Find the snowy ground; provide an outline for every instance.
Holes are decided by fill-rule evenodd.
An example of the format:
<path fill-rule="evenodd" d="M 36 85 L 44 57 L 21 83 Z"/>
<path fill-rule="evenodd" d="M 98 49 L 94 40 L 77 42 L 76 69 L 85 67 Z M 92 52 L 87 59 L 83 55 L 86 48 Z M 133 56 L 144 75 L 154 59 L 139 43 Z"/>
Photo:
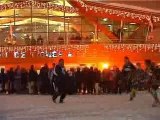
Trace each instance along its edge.
<path fill-rule="evenodd" d="M 0 95 L 0 120 L 160 120 L 160 107 L 151 107 L 152 102 L 153 100 L 150 94 L 143 92 L 142 92 L 138 94 L 136 99 L 132 102 L 128 101 L 128 95 L 125 94 L 121 95 L 80 95 L 68 96 L 63 104 L 54 104 L 52 101 L 50 96 L 46 95 Z"/>

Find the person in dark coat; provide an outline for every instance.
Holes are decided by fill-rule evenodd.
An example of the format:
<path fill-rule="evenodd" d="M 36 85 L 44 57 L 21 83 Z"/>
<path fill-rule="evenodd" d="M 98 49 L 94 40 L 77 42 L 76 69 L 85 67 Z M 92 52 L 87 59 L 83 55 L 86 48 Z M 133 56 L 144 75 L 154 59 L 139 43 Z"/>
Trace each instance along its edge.
<path fill-rule="evenodd" d="M 37 39 L 37 45 L 43 45 L 43 39 L 40 34 Z"/>
<path fill-rule="evenodd" d="M 87 89 L 89 94 L 93 94 L 93 92 L 95 84 L 96 73 L 94 72 L 93 67 L 90 67 L 88 74 L 87 85 Z"/>
<path fill-rule="evenodd" d="M 89 69 L 90 68 L 87 67 L 83 68 L 82 73 L 82 82 L 83 87 L 82 90 L 83 88 L 82 92 L 83 90 L 82 94 L 87 94 L 88 92 L 88 87 L 89 73 Z"/>
<path fill-rule="evenodd" d="M 67 84 L 67 93 L 70 94 L 75 94 L 76 92 L 76 86 L 77 82 L 76 84 L 75 72 L 74 68 L 70 68 L 70 69 L 71 70 L 67 71 L 68 75 Z"/>
<path fill-rule="evenodd" d="M 36 45 L 36 40 L 32 35 L 31 41 L 31 45 Z"/>
<path fill-rule="evenodd" d="M 8 79 L 6 72 L 5 74 L 5 69 L 3 68 L 1 68 L 0 78 L 1 88 L 2 89 L 1 92 L 5 92 L 6 91 L 5 86 L 6 83 L 7 85 Z"/>
<path fill-rule="evenodd" d="M 95 76 L 94 81 L 95 85 L 94 83 L 94 93 L 98 95 L 100 91 L 100 86 L 99 88 L 101 76 L 101 71 L 97 69 L 99 68 L 95 68 L 94 71 Z"/>
<path fill-rule="evenodd" d="M 76 73 L 75 74 L 75 78 L 77 82 L 77 93 L 81 93 L 82 87 L 82 72 L 81 72 L 79 67 L 78 66 Z"/>
<path fill-rule="evenodd" d="M 37 71 L 34 69 L 34 65 L 31 65 L 29 72 L 29 80 L 28 78 L 29 82 L 29 94 L 36 94 L 37 86 L 36 85 L 38 77 Z"/>
<path fill-rule="evenodd" d="M 22 73 L 19 65 L 18 65 L 14 72 L 14 83 L 15 91 L 16 93 L 20 93 L 21 92 L 22 84 L 21 85 L 22 81 L 21 82 L 22 78 Z"/>
<path fill-rule="evenodd" d="M 58 63 L 55 67 L 54 73 L 55 77 L 54 84 L 55 82 L 55 91 L 52 97 L 53 102 L 57 103 L 56 102 L 56 100 L 59 95 L 60 97 L 59 103 L 63 103 L 64 101 L 65 96 L 66 98 L 66 73 L 67 75 L 64 65 L 64 59 L 60 59 Z"/>
<path fill-rule="evenodd" d="M 14 72 L 13 68 L 10 68 L 10 69 L 7 73 L 9 84 L 9 90 L 8 88 L 9 93 L 14 93 Z"/>
<path fill-rule="evenodd" d="M 157 69 L 154 64 L 153 64 L 151 60 L 145 60 L 145 69 L 146 67 L 145 72 L 147 73 L 146 76 L 149 86 L 149 91 L 151 94 L 154 100 L 152 106 L 153 107 L 155 107 L 160 106 L 160 101 L 158 95 L 158 93 L 159 83 L 160 85 L 159 80 L 157 76 Z"/>
<path fill-rule="evenodd" d="M 28 71 L 24 68 L 22 68 L 21 71 L 21 91 L 24 93 L 26 93 L 27 89 L 28 75 Z"/>
<path fill-rule="evenodd" d="M 131 81 L 132 77 L 131 79 L 132 73 L 136 68 L 135 67 L 127 56 L 125 57 L 124 58 L 124 65 L 122 70 L 123 78 L 125 82 L 125 88 L 127 91 L 127 93 L 131 91 Z"/>
<path fill-rule="evenodd" d="M 40 70 L 39 79 L 40 81 L 39 82 L 41 83 L 40 88 L 40 93 L 45 94 L 49 94 L 51 92 L 50 89 L 50 82 L 48 76 L 49 69 L 47 64 L 45 64 Z"/>

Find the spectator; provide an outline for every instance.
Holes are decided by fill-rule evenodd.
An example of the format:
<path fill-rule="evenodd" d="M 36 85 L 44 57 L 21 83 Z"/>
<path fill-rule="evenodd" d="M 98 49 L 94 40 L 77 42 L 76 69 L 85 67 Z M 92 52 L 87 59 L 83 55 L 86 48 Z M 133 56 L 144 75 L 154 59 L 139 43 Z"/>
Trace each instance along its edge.
<path fill-rule="evenodd" d="M 14 82 L 15 92 L 17 93 L 21 92 L 21 86 L 22 88 L 21 81 L 22 83 L 21 78 L 22 78 L 21 74 L 22 76 L 21 70 L 19 64 L 15 70 L 14 78 L 15 76 L 14 80 L 15 78 Z"/>
<path fill-rule="evenodd" d="M 37 80 L 38 76 L 37 72 L 34 67 L 34 65 L 31 65 L 29 72 L 29 77 L 28 81 L 29 87 L 29 94 L 36 94 L 37 90 Z"/>
<path fill-rule="evenodd" d="M 78 67 L 76 72 L 75 73 L 75 78 L 77 82 L 77 93 L 81 93 L 82 91 L 82 72 L 81 72 L 79 67 Z"/>
<path fill-rule="evenodd" d="M 6 92 L 7 95 L 8 93 L 8 78 L 6 72 L 5 74 L 5 69 L 3 68 L 1 68 L 0 78 L 1 88 L 2 89 L 1 92 Z"/>
<path fill-rule="evenodd" d="M 9 85 L 8 91 L 10 92 L 8 93 L 14 93 L 15 89 L 14 88 L 14 82 L 15 80 L 14 75 L 14 71 L 12 67 L 11 67 L 9 71 L 7 73 Z"/>
<path fill-rule="evenodd" d="M 97 94 L 98 95 L 100 91 L 100 86 L 101 72 L 97 69 L 99 68 L 95 68 L 94 71 L 95 75 L 95 79 L 94 84 L 95 82 L 94 86 L 94 90 L 96 95 Z"/>
<path fill-rule="evenodd" d="M 37 45 L 43 45 L 43 39 L 40 34 L 37 39 Z"/>
<path fill-rule="evenodd" d="M 40 70 L 40 76 L 39 74 L 41 86 L 40 87 L 40 92 L 43 94 L 47 94 L 51 93 L 50 86 L 50 82 L 48 76 L 49 69 L 47 64 L 45 64 Z"/>

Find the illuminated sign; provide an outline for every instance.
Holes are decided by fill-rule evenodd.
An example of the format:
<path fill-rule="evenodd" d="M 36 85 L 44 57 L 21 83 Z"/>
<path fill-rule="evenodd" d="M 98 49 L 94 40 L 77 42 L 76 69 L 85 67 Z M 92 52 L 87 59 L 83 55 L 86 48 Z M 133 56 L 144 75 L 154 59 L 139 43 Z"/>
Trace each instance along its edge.
<path fill-rule="evenodd" d="M 0 52 L 0 58 L 7 58 L 8 56 L 8 52 Z"/>
<path fill-rule="evenodd" d="M 66 56 L 69 57 L 73 57 L 73 53 L 69 52 L 65 54 L 64 53 L 60 51 L 54 51 L 56 50 L 52 51 L 43 51 L 39 52 L 35 51 L 33 52 L 29 52 L 27 55 L 27 52 L 23 51 L 15 51 L 10 53 L 6 52 L 2 53 L 1 51 L 0 54 L 0 58 L 7 58 L 11 56 L 17 59 L 20 58 L 24 59 L 25 58 L 30 56 L 33 57 L 41 57 L 54 58 Z"/>
<path fill-rule="evenodd" d="M 16 51 L 15 53 L 14 51 L 14 58 L 26 58 L 26 52 L 20 52 Z"/>

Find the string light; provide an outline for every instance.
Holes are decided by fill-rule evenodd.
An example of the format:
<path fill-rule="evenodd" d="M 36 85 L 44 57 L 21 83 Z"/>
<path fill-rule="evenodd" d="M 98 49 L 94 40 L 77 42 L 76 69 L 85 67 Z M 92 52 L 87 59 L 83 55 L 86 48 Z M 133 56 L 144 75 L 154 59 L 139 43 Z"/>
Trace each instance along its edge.
<path fill-rule="evenodd" d="M 51 3 L 47 3 L 39 2 L 34 0 L 30 1 L 32 0 L 27 0 L 23 2 L 12 3 L 4 4 L 0 5 L 0 11 L 11 9 L 16 8 L 14 9 L 27 8 L 32 6 L 34 7 L 44 9 L 48 8 L 50 10 L 62 11 L 68 13 L 78 13 L 78 9 L 72 7 L 60 5 L 55 4 Z"/>
<path fill-rule="evenodd" d="M 27 0 L 23 2 L 13 3 L 6 4 L 0 5 L 0 11 L 16 8 L 14 9 L 17 9 L 31 7 L 31 6 L 43 9 L 49 8 L 47 9 L 51 10 L 62 11 L 68 13 L 78 13 L 79 11 L 79 9 L 77 8 L 67 6 L 59 5 L 51 3 L 46 3 L 40 2 L 33 0 Z M 81 0 L 74 0 L 76 1 L 80 4 L 83 9 L 84 7 L 86 12 L 89 11 L 94 11 L 96 13 L 101 13 L 105 14 L 104 13 L 108 15 L 114 15 L 119 16 L 125 18 L 127 17 L 128 18 L 141 20 L 145 20 L 149 21 L 151 18 L 151 16 L 146 14 L 141 13 L 141 14 L 135 12 L 131 12 L 114 9 L 103 7 L 99 7 L 88 5 L 87 5 Z M 153 15 L 152 18 L 154 22 L 156 22 L 160 21 L 160 17 L 156 16 Z"/>
<path fill-rule="evenodd" d="M 2 53 L 7 51 L 8 52 L 20 51 L 31 52 L 45 51 L 47 52 L 56 50 L 54 51 L 64 51 L 64 50 L 68 51 L 72 51 L 76 52 L 83 51 L 87 52 L 87 51 L 92 48 L 91 47 L 90 45 L 67 45 L 59 46 L 55 46 L 51 45 L 53 46 L 16 46 L 4 47 L 0 47 L 0 52 Z M 132 51 L 141 52 L 143 51 L 148 52 L 160 52 L 160 44 L 107 44 L 105 45 L 99 45 L 94 49 L 98 50 L 102 50 L 101 49 L 104 48 L 103 50 L 108 51 L 129 51 L 134 52 Z"/>
<path fill-rule="evenodd" d="M 125 18 L 127 17 L 128 18 L 140 20 L 145 20 L 149 21 L 151 18 L 151 16 L 146 14 L 141 13 L 141 14 L 135 12 L 131 12 L 114 9 L 103 7 L 98 7 L 90 5 L 85 4 L 82 0 L 75 0 L 82 6 L 80 7 L 85 8 L 86 13 L 88 11 L 93 11 L 97 13 L 101 13 L 105 14 L 104 13 L 108 15 L 114 15 L 119 16 Z M 160 21 L 160 17 L 156 16 L 153 15 L 152 18 L 154 22 L 158 22 Z"/>

